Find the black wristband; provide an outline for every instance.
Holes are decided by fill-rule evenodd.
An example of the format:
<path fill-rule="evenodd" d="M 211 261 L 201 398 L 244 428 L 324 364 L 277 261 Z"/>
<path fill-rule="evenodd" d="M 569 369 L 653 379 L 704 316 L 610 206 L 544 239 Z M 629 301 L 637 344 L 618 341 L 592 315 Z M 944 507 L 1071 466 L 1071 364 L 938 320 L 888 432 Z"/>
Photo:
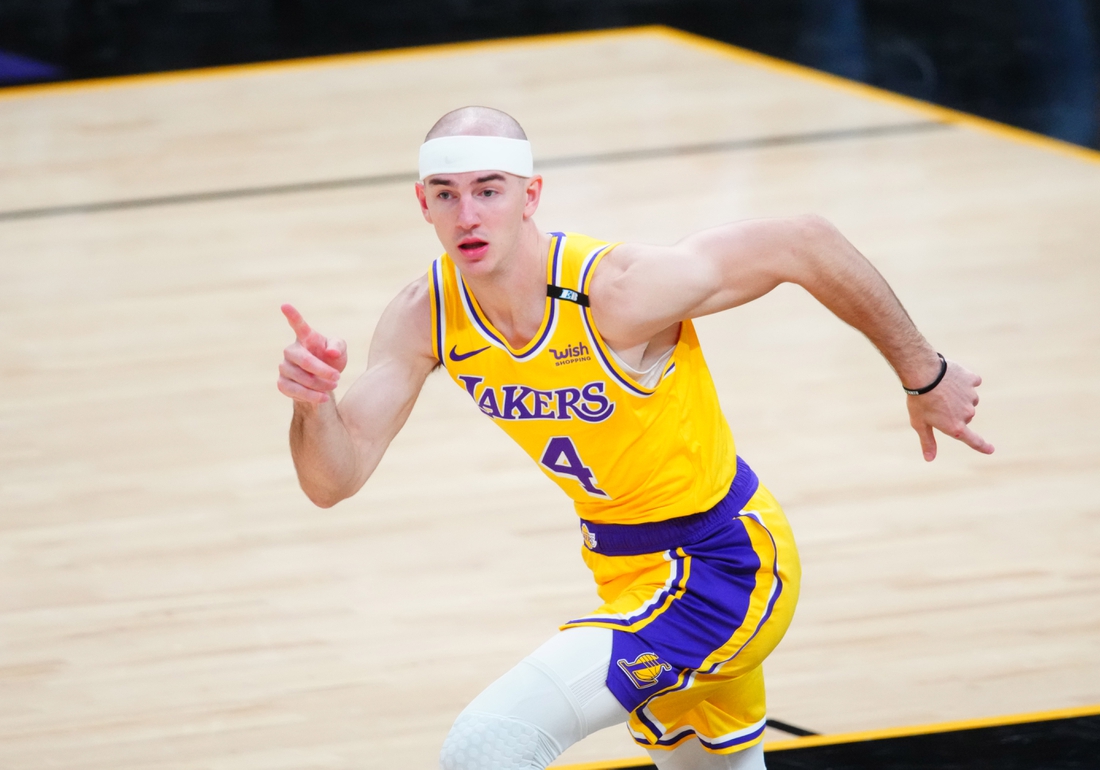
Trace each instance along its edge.
<path fill-rule="evenodd" d="M 925 387 L 917 389 L 910 389 L 903 386 L 903 390 L 909 395 L 916 396 L 926 394 L 938 386 L 943 379 L 948 369 L 948 365 L 942 354 L 936 353 L 941 362 L 941 368 L 939 373 L 933 382 Z"/>

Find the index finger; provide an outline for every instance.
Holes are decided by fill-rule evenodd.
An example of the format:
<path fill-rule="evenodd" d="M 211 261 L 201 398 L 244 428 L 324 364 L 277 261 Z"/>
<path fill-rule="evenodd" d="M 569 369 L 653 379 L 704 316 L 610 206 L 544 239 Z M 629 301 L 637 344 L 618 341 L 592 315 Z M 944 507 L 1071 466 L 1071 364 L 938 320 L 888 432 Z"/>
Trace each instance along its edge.
<path fill-rule="evenodd" d="M 291 304 L 282 304 L 281 310 L 295 333 L 299 342 L 304 342 L 312 332 L 311 328 L 300 313 Z"/>
<path fill-rule="evenodd" d="M 969 427 L 965 427 L 957 438 L 975 450 L 984 454 L 991 454 L 995 451 L 993 445 L 988 442 Z"/>

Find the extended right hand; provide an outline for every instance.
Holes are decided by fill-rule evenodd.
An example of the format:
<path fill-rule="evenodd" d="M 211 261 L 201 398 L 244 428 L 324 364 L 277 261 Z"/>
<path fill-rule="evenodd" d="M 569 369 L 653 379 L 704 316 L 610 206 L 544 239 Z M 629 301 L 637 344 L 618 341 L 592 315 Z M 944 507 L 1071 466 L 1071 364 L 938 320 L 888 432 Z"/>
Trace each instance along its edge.
<path fill-rule="evenodd" d="M 298 402 L 320 404 L 329 400 L 347 363 L 346 344 L 342 339 L 328 338 L 311 329 L 302 316 L 292 305 L 284 304 L 281 309 L 295 333 L 296 341 L 284 349 L 284 359 L 279 368 L 278 390 Z"/>
<path fill-rule="evenodd" d="M 949 359 L 944 378 L 933 390 L 919 396 L 909 395 L 907 401 L 911 424 L 919 436 L 925 460 L 930 462 L 936 458 L 937 445 L 933 428 L 960 441 L 982 454 L 993 454 L 994 446 L 970 428 L 969 424 L 975 415 L 979 400 L 976 388 L 982 384 L 982 378 Z"/>

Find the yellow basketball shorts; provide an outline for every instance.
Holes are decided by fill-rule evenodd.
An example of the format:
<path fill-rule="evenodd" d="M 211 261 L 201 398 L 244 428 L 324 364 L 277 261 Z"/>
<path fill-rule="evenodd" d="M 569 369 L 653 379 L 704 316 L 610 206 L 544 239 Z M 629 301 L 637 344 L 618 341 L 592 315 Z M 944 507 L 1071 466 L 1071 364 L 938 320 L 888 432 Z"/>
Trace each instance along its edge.
<path fill-rule="evenodd" d="M 594 574 L 604 604 L 591 615 L 568 622 L 562 628 L 589 626 L 608 628 L 615 632 L 606 685 L 630 714 L 628 726 L 635 741 L 648 749 L 672 749 L 695 735 L 711 753 L 732 753 L 761 741 L 767 714 L 762 663 L 780 641 L 791 622 L 799 592 L 800 564 L 791 529 L 779 505 L 741 460 L 730 494 L 710 511 L 670 523 L 695 519 L 694 533 L 685 544 L 659 551 L 629 555 L 610 555 L 599 548 L 601 536 L 622 545 L 622 527 L 586 524 L 584 559 Z M 653 526 L 645 540 L 653 543 Z"/>

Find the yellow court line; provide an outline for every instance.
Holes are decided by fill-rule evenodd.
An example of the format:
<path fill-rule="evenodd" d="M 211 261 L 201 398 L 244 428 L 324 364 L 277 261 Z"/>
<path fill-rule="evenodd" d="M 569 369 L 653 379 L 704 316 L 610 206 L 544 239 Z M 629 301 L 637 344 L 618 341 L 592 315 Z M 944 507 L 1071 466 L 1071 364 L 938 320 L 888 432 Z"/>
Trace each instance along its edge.
<path fill-rule="evenodd" d="M 971 719 L 940 723 L 828 735 L 812 736 L 768 743 L 765 750 L 778 750 L 912 736 L 1027 723 L 1100 715 L 1100 704 L 1088 706 L 1012 715 Z"/>
<path fill-rule="evenodd" d="M 25 98 L 82 91 L 136 87 L 149 85 L 244 76 L 277 72 L 342 67 L 392 60 L 439 57 L 484 50 L 547 46 L 660 32 L 658 26 L 570 32 L 429 45 L 364 52 L 209 67 L 175 71 L 116 76 L 61 82 L 31 84 L 0 89 L 0 100 Z"/>
<path fill-rule="evenodd" d="M 1012 715 L 962 720 L 941 723 L 827 735 L 811 736 L 781 741 L 772 741 L 765 744 L 765 752 L 789 749 L 810 747 L 914 736 L 981 728 L 1014 725 L 1086 716 L 1100 715 L 1100 704 L 1088 706 Z M 557 766 L 550 770 L 624 770 L 652 765 L 652 761 L 647 759 L 624 759 L 616 761 Z"/>
<path fill-rule="evenodd" d="M 1100 151 L 1095 150 L 967 113 L 934 104 L 745 49 L 726 43 L 672 28 L 659 25 L 638 29 L 746 64 L 809 80 L 860 96 L 917 112 L 943 122 L 962 124 L 1004 138 L 1094 163 L 1100 163 Z"/>

